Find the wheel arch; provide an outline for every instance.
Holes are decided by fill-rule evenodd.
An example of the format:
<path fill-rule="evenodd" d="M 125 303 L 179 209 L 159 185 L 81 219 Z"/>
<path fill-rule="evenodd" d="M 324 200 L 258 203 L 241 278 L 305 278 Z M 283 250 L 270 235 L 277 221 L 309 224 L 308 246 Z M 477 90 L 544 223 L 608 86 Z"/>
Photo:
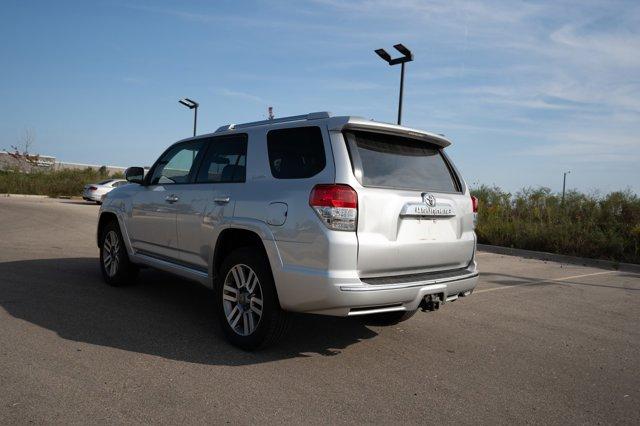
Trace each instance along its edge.
<path fill-rule="evenodd" d="M 125 225 L 125 221 L 122 217 L 123 213 L 117 210 L 114 210 L 110 208 L 105 209 L 103 204 L 98 221 L 97 232 L 96 234 L 98 247 L 100 246 L 101 234 L 102 230 L 106 224 L 112 221 L 118 224 L 127 252 L 133 262 L 134 260 L 135 254 L 132 247 L 128 231 Z"/>
<path fill-rule="evenodd" d="M 216 241 L 215 247 L 212 253 L 211 268 L 211 281 L 214 291 L 218 277 L 218 273 L 227 255 L 238 249 L 245 247 L 255 247 L 265 256 L 275 288 L 276 294 L 276 300 L 279 306 L 281 306 L 277 280 L 278 268 L 282 268 L 282 261 L 274 240 L 263 238 L 273 235 L 264 232 L 261 228 L 255 229 L 252 227 L 232 226 L 221 230 Z"/>
<path fill-rule="evenodd" d="M 271 264 L 269 255 L 265 247 L 263 240 L 258 233 L 250 229 L 234 227 L 230 227 L 222 230 L 218 236 L 213 252 L 213 256 L 211 264 L 212 272 L 212 278 L 215 280 L 222 264 L 227 255 L 240 248 L 247 247 L 254 247 L 261 251 Z"/>
<path fill-rule="evenodd" d="M 97 242 L 98 248 L 100 245 L 101 238 L 102 236 L 102 232 L 104 228 L 108 223 L 113 222 L 119 223 L 117 216 L 114 212 L 104 211 L 100 215 L 98 222 L 97 231 L 96 238 L 97 236 Z"/>

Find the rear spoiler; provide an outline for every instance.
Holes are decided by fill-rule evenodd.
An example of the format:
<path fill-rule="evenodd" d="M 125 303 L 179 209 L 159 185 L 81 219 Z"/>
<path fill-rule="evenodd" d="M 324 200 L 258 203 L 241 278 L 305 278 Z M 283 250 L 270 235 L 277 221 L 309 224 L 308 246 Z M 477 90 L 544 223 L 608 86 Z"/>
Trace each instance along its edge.
<path fill-rule="evenodd" d="M 450 146 L 452 142 L 442 135 L 436 134 L 402 126 L 386 123 L 378 122 L 357 117 L 337 117 L 330 118 L 328 126 L 330 131 L 357 130 L 369 131 L 379 133 L 385 133 L 423 141 L 437 145 L 443 148 Z"/>

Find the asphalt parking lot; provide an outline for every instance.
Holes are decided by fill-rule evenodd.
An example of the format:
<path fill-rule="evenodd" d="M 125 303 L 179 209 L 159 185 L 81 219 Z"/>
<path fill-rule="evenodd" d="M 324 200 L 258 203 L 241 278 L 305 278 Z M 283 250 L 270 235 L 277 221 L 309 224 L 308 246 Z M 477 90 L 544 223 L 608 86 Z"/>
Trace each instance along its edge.
<path fill-rule="evenodd" d="M 640 423 L 640 275 L 480 252 L 481 283 L 472 296 L 450 303 L 434 313 L 419 313 L 407 322 L 391 327 L 370 326 L 361 320 L 298 315 L 287 339 L 277 347 L 258 353 L 243 353 L 225 342 L 213 316 L 210 290 L 157 271 L 143 270 L 138 286 L 114 289 L 103 284 L 98 265 L 95 232 L 98 207 L 83 202 L 42 199 L 0 198 L 0 422 L 5 424 L 42 423 L 247 423 L 251 422 L 322 423 L 539 423 Z"/>

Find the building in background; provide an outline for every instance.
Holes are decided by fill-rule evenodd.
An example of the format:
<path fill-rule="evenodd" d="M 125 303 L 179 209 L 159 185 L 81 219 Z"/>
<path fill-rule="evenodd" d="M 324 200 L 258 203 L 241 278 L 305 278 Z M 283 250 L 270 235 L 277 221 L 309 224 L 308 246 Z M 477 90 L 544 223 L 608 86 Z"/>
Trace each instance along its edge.
<path fill-rule="evenodd" d="M 25 172 L 26 173 L 37 171 L 72 169 L 82 169 L 91 168 L 97 170 L 104 166 L 108 174 L 120 173 L 124 173 L 126 167 L 98 165 L 94 164 L 86 164 L 57 161 L 55 157 L 51 156 L 37 155 L 26 155 L 18 153 L 14 153 L 5 151 L 0 151 L 0 170 Z"/>

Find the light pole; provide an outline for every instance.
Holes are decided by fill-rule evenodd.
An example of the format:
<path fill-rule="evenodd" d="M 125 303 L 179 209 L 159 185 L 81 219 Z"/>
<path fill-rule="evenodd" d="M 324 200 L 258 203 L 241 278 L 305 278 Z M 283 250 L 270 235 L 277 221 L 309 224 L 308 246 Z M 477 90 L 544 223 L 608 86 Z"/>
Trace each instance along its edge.
<path fill-rule="evenodd" d="M 562 204 L 564 204 L 565 198 L 566 180 L 567 174 L 570 174 L 571 172 L 572 171 L 567 171 L 563 173 L 563 180 L 562 199 Z"/>
<path fill-rule="evenodd" d="M 197 113 L 199 105 L 199 103 L 188 98 L 184 98 L 179 100 L 179 103 L 189 108 L 194 110 L 194 117 L 193 134 L 194 138 L 196 136 L 197 118 Z"/>
<path fill-rule="evenodd" d="M 411 51 L 402 44 L 397 44 L 392 46 L 404 56 L 394 59 L 392 59 L 390 55 L 383 49 L 379 49 L 375 50 L 375 53 L 388 63 L 391 66 L 398 64 L 401 64 L 401 74 L 400 85 L 399 98 L 398 115 L 397 124 L 400 125 L 401 123 L 402 109 L 403 97 L 404 77 L 405 63 L 413 60 L 413 55 Z"/>

